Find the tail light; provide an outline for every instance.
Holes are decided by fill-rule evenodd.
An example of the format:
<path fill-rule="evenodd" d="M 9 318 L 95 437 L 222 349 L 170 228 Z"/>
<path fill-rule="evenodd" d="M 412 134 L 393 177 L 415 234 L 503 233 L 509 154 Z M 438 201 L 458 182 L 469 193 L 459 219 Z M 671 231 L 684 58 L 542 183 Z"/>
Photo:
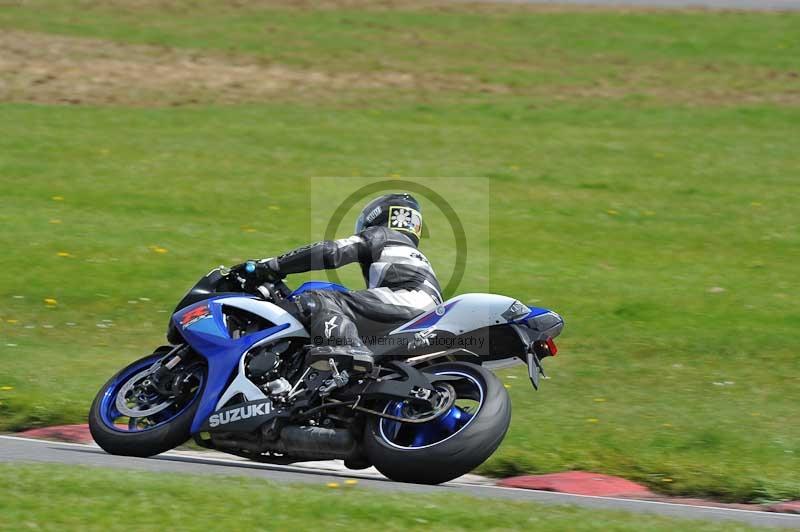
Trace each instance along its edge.
<path fill-rule="evenodd" d="M 549 337 L 544 341 L 536 341 L 533 346 L 533 350 L 539 359 L 542 359 L 549 356 L 554 356 L 558 353 L 558 349 L 555 343 L 551 337 Z"/>
<path fill-rule="evenodd" d="M 558 352 L 558 349 L 554 341 L 551 337 L 548 337 L 548 338 L 545 343 L 547 346 L 552 356 L 556 356 Z"/>

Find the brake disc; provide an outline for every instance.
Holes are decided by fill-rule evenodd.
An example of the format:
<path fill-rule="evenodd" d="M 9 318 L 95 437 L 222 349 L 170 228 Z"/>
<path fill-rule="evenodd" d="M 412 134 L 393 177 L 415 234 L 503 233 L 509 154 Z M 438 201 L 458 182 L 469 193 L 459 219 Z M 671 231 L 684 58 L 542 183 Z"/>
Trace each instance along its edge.
<path fill-rule="evenodd" d="M 147 402 L 142 406 L 139 397 L 129 397 L 136 387 L 140 385 L 139 381 L 146 380 L 147 377 L 155 371 L 151 367 L 130 378 L 121 388 L 117 394 L 115 404 L 118 411 L 124 416 L 132 418 L 140 418 L 149 416 L 160 412 L 168 407 L 173 403 L 173 399 L 164 399 L 160 402 L 153 404 Z M 144 383 L 140 384 L 145 387 L 150 386 Z"/>
<path fill-rule="evenodd" d="M 439 398 L 440 400 L 432 412 L 428 412 L 406 417 L 396 416 L 358 406 L 352 407 L 357 410 L 372 414 L 385 419 L 406 423 L 419 424 L 428 422 L 433 420 L 445 413 L 454 405 L 457 398 L 454 387 L 446 383 L 437 383 L 436 385 L 439 390 Z"/>

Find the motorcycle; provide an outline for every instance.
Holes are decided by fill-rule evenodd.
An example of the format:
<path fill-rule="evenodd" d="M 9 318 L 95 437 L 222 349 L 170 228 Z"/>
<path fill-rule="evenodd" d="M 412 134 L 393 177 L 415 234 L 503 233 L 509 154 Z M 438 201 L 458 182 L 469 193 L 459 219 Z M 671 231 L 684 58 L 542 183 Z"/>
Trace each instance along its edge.
<path fill-rule="evenodd" d="M 341 458 L 351 470 L 373 466 L 393 481 L 439 484 L 466 474 L 489 458 L 503 440 L 511 420 L 511 406 L 507 390 L 491 370 L 525 362 L 532 386 L 538 390 L 540 375 L 545 376 L 541 361 L 558 353 L 553 339 L 563 330 L 563 318 L 548 309 L 527 306 L 511 297 L 479 293 L 462 294 L 390 331 L 363 339 L 374 352 L 374 364 L 338 354 L 335 349 L 309 351 L 316 342 L 286 304 L 308 290 L 348 290 L 339 284 L 317 281 L 307 282 L 293 291 L 277 276 L 258 285 L 221 266 L 205 275 L 181 300 L 171 318 L 167 335 L 169 343 L 122 369 L 102 386 L 91 407 L 88 421 L 93 439 L 110 454 L 145 457 L 165 452 L 193 439 L 198 445 L 261 462 L 281 464 Z M 246 263 L 248 272 L 255 269 L 255 263 Z"/>

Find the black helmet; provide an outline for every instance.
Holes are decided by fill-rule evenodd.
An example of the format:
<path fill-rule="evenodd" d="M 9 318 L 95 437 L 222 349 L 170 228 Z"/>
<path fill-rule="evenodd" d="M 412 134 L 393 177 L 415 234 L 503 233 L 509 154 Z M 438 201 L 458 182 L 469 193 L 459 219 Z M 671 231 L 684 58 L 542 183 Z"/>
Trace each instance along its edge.
<path fill-rule="evenodd" d="M 364 207 L 355 224 L 355 232 L 359 233 L 369 227 L 383 226 L 406 233 L 417 245 L 421 235 L 422 225 L 421 207 L 416 199 L 408 193 L 396 193 L 381 196 L 371 201 Z"/>

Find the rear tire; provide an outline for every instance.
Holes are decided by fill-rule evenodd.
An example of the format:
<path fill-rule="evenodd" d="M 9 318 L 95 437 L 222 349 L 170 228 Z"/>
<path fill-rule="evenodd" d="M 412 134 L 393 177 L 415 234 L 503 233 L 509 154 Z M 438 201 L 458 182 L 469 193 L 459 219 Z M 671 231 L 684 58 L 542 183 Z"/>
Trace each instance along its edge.
<path fill-rule="evenodd" d="M 381 419 L 376 416 L 369 417 L 364 438 L 364 446 L 367 457 L 382 474 L 395 481 L 428 484 L 437 484 L 451 480 L 470 472 L 490 457 L 503 440 L 511 420 L 511 403 L 504 386 L 491 371 L 473 364 L 456 362 L 434 365 L 422 371 L 428 373 L 459 374 L 467 376 L 482 387 L 483 401 L 471 420 L 462 428 L 442 441 L 419 447 L 400 446 L 391 442 L 381 429 Z"/>
<path fill-rule="evenodd" d="M 101 410 L 105 394 L 116 385 L 121 378 L 133 374 L 135 368 L 141 368 L 148 361 L 155 362 L 164 354 L 155 354 L 140 359 L 123 369 L 105 383 L 96 396 L 90 409 L 88 421 L 91 434 L 96 443 L 109 454 L 142 457 L 147 457 L 159 454 L 177 447 L 189 439 L 192 421 L 199 405 L 205 383 L 203 378 L 203 384 L 193 397 L 190 404 L 184 408 L 178 415 L 164 424 L 147 430 L 131 432 L 127 432 L 109 427 L 102 414 Z"/>

